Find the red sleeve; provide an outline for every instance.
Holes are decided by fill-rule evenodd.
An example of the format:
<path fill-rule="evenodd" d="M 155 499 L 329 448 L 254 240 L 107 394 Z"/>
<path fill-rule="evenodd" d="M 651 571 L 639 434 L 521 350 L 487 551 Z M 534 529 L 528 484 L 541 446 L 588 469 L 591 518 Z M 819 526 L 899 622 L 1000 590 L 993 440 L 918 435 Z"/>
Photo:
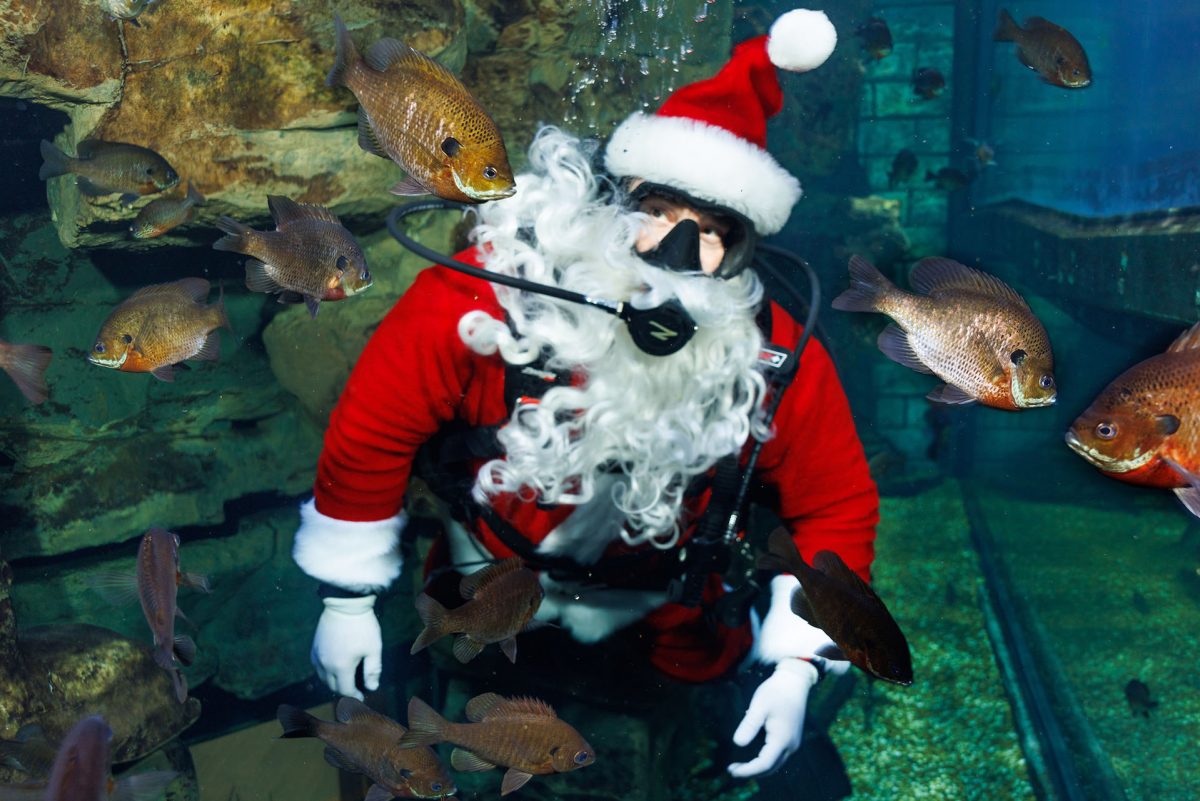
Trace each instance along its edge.
<path fill-rule="evenodd" d="M 778 494 L 777 514 L 789 528 L 803 557 L 811 563 L 814 553 L 825 549 L 834 551 L 865 580 L 870 580 L 879 502 L 876 486 L 870 476 L 864 452 L 853 422 L 849 405 L 829 353 L 815 337 L 806 346 L 797 375 L 783 397 L 774 421 L 774 437 L 765 444 L 758 465 L 762 480 Z"/>
<path fill-rule="evenodd" d="M 483 309 L 494 316 L 502 317 L 490 286 L 479 279 L 459 275 L 445 268 L 433 267 L 422 272 L 380 324 L 360 356 L 331 415 L 319 461 L 314 491 L 318 512 L 345 521 L 376 521 L 394 516 L 401 507 L 417 449 L 450 419 L 480 417 L 480 371 L 499 370 L 498 359 L 483 358 L 466 347 L 458 333 L 458 321 L 470 309 Z"/>

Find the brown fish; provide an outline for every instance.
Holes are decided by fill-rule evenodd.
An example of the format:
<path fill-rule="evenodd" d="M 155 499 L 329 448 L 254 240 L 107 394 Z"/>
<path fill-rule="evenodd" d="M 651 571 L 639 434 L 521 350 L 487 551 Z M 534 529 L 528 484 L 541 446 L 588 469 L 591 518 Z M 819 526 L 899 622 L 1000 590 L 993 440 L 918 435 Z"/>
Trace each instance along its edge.
<path fill-rule="evenodd" d="M 374 283 L 362 250 L 352 235 L 332 212 L 320 206 L 301 204 L 281 196 L 268 196 L 268 206 L 276 225 L 276 231 L 257 231 L 227 216 L 219 218 L 217 226 L 227 234 L 212 245 L 215 250 L 238 252 L 252 257 L 246 264 L 246 286 L 252 291 L 280 294 L 280 303 L 303 299 L 313 318 L 317 316 L 320 302 L 340 300 L 366 290 Z"/>
<path fill-rule="evenodd" d="M 1108 476 L 1132 484 L 1174 489 L 1178 497 L 1192 514 L 1200 517 L 1200 421 L 1194 412 L 1200 402 L 1200 326 L 1200 322 L 1180 335 L 1164 353 L 1138 363 L 1115 378 L 1073 423 L 1066 435 L 1067 444 L 1077 453 Z"/>
<path fill-rule="evenodd" d="M 780 526 L 769 537 L 769 552 L 759 556 L 758 568 L 787 571 L 799 579 L 800 585 L 792 600 L 792 608 L 795 613 L 823 631 L 832 639 L 840 653 L 816 654 L 828 658 L 845 659 L 874 677 L 909 686 L 913 680 L 911 655 L 906 639 L 893 617 L 874 591 L 834 552 L 825 550 L 815 553 L 812 567 L 805 563 L 787 530 Z"/>
<path fill-rule="evenodd" d="M 139 290 L 116 307 L 102 325 L 87 360 L 94 364 L 127 372 L 149 372 L 162 381 L 173 381 L 175 365 L 189 359 L 216 361 L 219 357 L 219 327 L 230 328 L 222 297 L 214 305 L 205 305 L 211 284 L 203 278 L 185 278 L 171 283 L 152 285 Z"/>
<path fill-rule="evenodd" d="M 930 100 L 942 94 L 946 86 L 946 81 L 940 70 L 932 67 L 921 67 L 914 70 L 912 74 L 912 83 L 914 94 L 926 100 Z"/>
<path fill-rule="evenodd" d="M 1053 85 L 1065 88 L 1083 88 L 1090 85 L 1092 76 L 1086 52 L 1076 38 L 1067 30 L 1041 17 L 1029 17 L 1023 27 L 1018 25 L 1006 9 L 999 11 L 998 25 L 993 36 L 994 41 L 1011 41 L 1017 44 L 1017 56 L 1021 63 L 1037 73 L 1045 81 Z"/>
<path fill-rule="evenodd" d="M 856 29 L 856 34 L 861 38 L 863 46 L 876 60 L 881 60 L 892 52 L 893 46 L 893 39 L 890 29 L 885 20 L 879 17 L 872 17 Z"/>
<path fill-rule="evenodd" d="M 175 617 L 184 617 L 177 605 L 177 589 L 182 585 L 209 592 L 205 577 L 179 572 L 179 536 L 162 528 L 152 528 L 142 537 L 137 558 L 136 580 L 140 603 L 154 638 L 154 655 L 156 663 L 171 674 L 178 700 L 182 703 L 187 699 L 186 681 L 179 670 L 179 665 L 188 666 L 194 659 L 196 647 L 190 637 L 175 634 Z"/>
<path fill-rule="evenodd" d="M 459 589 L 466 602 L 455 609 L 446 609 L 428 594 L 422 593 L 416 598 L 416 608 L 425 627 L 412 646 L 410 653 L 415 654 L 447 634 L 459 634 L 452 650 L 460 662 L 465 663 L 477 656 L 487 644 L 500 643 L 503 653 L 515 664 L 517 649 L 515 635 L 529 625 L 543 598 L 543 590 L 536 574 L 523 566 L 519 557 L 512 557 L 463 577 Z"/>
<path fill-rule="evenodd" d="M 888 176 L 888 189 L 893 189 L 901 183 L 907 182 L 915 175 L 918 164 L 918 159 L 914 152 L 906 148 L 898 152 L 894 158 Z"/>
<path fill-rule="evenodd" d="M 592 764 L 596 756 L 588 742 L 571 726 L 558 718 L 553 709 L 543 701 L 531 698 L 507 699 L 492 692 L 471 698 L 466 707 L 467 723 L 451 723 L 417 697 L 411 699 L 408 708 L 409 730 L 400 741 L 401 747 L 408 748 L 444 742 L 457 746 L 452 753 L 451 764 L 455 770 L 471 772 L 489 770 L 498 766 L 508 768 L 502 780 L 501 796 L 521 788 L 533 775 L 568 772 Z"/>
<path fill-rule="evenodd" d="M 925 179 L 927 183 L 933 182 L 939 189 L 946 191 L 956 191 L 964 188 L 970 184 L 974 176 L 952 167 L 943 167 L 935 172 L 927 170 Z"/>
<path fill-rule="evenodd" d="M 111 775 L 111 742 L 113 731 L 101 716 L 89 716 L 77 722 L 67 734 L 58 750 L 43 797 L 47 801 L 105 801 L 109 799 L 156 798 L 179 775 L 173 771 L 153 771 L 124 777 L 118 782 L 114 782 Z"/>
<path fill-rule="evenodd" d="M 335 708 L 336 722 L 323 721 L 301 709 L 285 704 L 279 706 L 277 714 L 285 738 L 314 737 L 326 744 L 325 758 L 333 766 L 346 771 L 365 775 L 374 782 L 364 801 L 385 801 L 391 797 L 412 798 L 440 798 L 455 794 L 456 786 L 431 747 L 403 748 L 397 743 L 407 730 L 403 726 L 353 698 L 343 697 L 338 700 Z"/>
<path fill-rule="evenodd" d="M 866 260 L 854 255 L 848 263 L 852 286 L 831 303 L 838 310 L 883 312 L 895 321 L 880 333 L 877 343 L 886 356 L 916 371 L 936 375 L 947 382 L 927 395 L 930 401 L 949 404 L 969 404 L 977 401 L 991 407 L 1012 410 L 1052 405 L 1056 398 L 1052 350 L 1045 330 L 1022 297 L 997 278 L 945 258 L 926 258 L 911 271 L 910 284 L 920 295 L 901 291 Z"/>
<path fill-rule="evenodd" d="M 475 203 L 512 196 L 516 188 L 503 140 L 496 123 L 453 73 L 425 55 L 392 38 L 379 39 L 361 58 L 341 18 L 335 16 L 336 61 L 328 76 L 327 86 L 347 86 L 359 100 L 358 143 L 365 151 L 395 161 L 409 176 L 389 190 L 396 195 L 432 194 L 458 202 Z"/>
<path fill-rule="evenodd" d="M 196 206 L 203 204 L 206 199 L 189 183 L 184 198 L 159 198 L 152 201 L 142 208 L 129 227 L 132 238 L 141 239 L 157 238 L 176 227 L 193 221 L 196 213 Z"/>
<path fill-rule="evenodd" d="M 0 340 L 0 369 L 7 373 L 27 400 L 34 404 L 40 404 L 48 398 L 48 392 L 44 376 L 52 355 L 52 350 L 46 346 L 26 344 L 13 344 Z"/>
<path fill-rule="evenodd" d="M 179 175 L 162 156 L 151 150 L 137 145 L 99 140 L 85 140 L 77 145 L 77 158 L 70 158 L 49 141 L 42 140 L 40 148 L 44 162 L 39 171 L 39 178 L 43 180 L 75 173 L 80 193 L 94 197 L 121 192 L 121 202 L 128 205 L 139 197 L 171 189 L 179 182 Z"/>
<path fill-rule="evenodd" d="M 1133 716 L 1149 717 L 1151 710 L 1158 706 L 1159 702 L 1151 698 L 1150 689 L 1145 683 L 1136 678 L 1131 680 L 1125 685 L 1124 692 Z"/>

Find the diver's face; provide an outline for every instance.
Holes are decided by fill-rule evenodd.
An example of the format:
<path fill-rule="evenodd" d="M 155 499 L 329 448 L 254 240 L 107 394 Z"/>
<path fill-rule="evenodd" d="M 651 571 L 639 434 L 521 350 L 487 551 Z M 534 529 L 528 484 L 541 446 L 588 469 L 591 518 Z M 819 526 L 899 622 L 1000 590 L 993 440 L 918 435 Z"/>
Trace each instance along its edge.
<path fill-rule="evenodd" d="M 692 207 L 662 196 L 650 195 L 640 201 L 638 210 L 650 218 L 636 240 L 635 248 L 638 253 L 645 253 L 655 248 L 678 223 L 689 219 L 696 222 L 700 230 L 700 261 L 703 272 L 710 275 L 717 271 L 725 255 L 724 241 L 732 226 L 728 220 L 717 215 L 698 211 Z"/>

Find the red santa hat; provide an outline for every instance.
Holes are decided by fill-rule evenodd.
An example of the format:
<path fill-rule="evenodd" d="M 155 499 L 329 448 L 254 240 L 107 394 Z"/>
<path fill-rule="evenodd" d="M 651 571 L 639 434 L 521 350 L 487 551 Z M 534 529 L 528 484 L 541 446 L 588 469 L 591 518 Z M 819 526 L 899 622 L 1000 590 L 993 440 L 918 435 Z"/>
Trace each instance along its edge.
<path fill-rule="evenodd" d="M 635 177 L 676 188 L 692 196 L 734 210 L 749 219 L 761 236 L 781 231 L 801 193 L 800 183 L 766 151 L 766 120 L 781 109 L 783 96 L 776 68 L 800 73 L 817 68 L 829 58 L 837 42 L 836 30 L 823 12 L 798 8 L 780 16 L 767 34 L 739 44 L 725 67 L 713 77 L 677 89 L 653 116 L 639 112 L 626 119 L 615 131 L 605 150 L 606 169 L 622 179 Z"/>

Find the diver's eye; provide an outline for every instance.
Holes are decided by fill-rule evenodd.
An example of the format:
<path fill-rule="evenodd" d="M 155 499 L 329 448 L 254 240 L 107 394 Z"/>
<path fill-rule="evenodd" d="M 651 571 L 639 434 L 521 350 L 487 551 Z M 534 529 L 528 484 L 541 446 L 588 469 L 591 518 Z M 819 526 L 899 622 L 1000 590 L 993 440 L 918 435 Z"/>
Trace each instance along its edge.
<path fill-rule="evenodd" d="M 1049 375 L 1044 375 L 1040 380 L 1040 386 L 1044 389 L 1050 389 L 1054 387 L 1055 383 L 1053 377 Z"/>
<path fill-rule="evenodd" d="M 1095 432 L 1098 437 L 1103 440 L 1111 440 L 1116 437 L 1118 430 L 1116 424 L 1105 422 L 1096 425 Z"/>
<path fill-rule="evenodd" d="M 127 334 L 123 334 L 121 338 L 124 343 L 128 344 L 132 343 L 133 339 L 132 335 Z"/>
<path fill-rule="evenodd" d="M 584 750 L 581 750 L 575 754 L 574 759 L 575 764 L 583 764 L 587 762 L 590 758 L 590 753 Z"/>
<path fill-rule="evenodd" d="M 105 344 L 97 342 L 94 347 L 95 352 L 100 353 L 105 353 Z"/>
<path fill-rule="evenodd" d="M 1014 365 L 1020 365 L 1024 361 L 1028 354 L 1022 349 L 1018 349 L 1011 354 L 1011 360 Z"/>
<path fill-rule="evenodd" d="M 489 165 L 483 170 L 483 174 L 485 178 L 489 179 L 493 179 L 497 177 L 498 173 L 495 167 Z"/>

